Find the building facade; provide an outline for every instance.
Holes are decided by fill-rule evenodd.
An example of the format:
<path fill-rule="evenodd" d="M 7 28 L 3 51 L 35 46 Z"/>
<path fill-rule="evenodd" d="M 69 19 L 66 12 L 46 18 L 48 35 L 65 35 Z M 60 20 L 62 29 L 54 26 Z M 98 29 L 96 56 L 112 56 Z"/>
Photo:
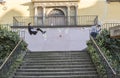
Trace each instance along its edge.
<path fill-rule="evenodd" d="M 94 15 L 98 16 L 99 21 L 103 23 L 110 22 L 120 22 L 120 5 L 119 0 L 0 0 L 0 24 L 5 24 L 16 25 L 16 22 L 19 23 L 21 25 L 27 25 L 27 23 L 31 22 L 35 25 L 70 25 L 78 25 L 79 23 L 78 19 L 81 20 L 85 20 L 84 17 L 80 18 L 78 17 L 81 16 L 85 16 Z M 91 19 L 90 19 L 86 21 L 89 22 L 90 22 L 91 25 Z M 88 17 L 86 19 L 90 18 L 92 17 Z M 16 21 L 21 21 L 19 22 Z M 28 18 L 29 16 L 29 20 Z"/>

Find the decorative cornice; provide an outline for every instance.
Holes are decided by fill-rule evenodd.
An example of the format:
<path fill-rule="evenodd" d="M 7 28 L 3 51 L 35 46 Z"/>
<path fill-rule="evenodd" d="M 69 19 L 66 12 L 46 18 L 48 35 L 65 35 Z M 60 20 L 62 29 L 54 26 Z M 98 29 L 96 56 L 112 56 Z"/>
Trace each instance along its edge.
<path fill-rule="evenodd" d="M 31 1 L 37 3 L 42 2 L 79 2 L 81 0 L 33 0 Z"/>
<path fill-rule="evenodd" d="M 47 7 L 52 6 L 75 6 L 79 4 L 76 2 L 53 2 L 55 3 L 50 2 L 48 3 L 34 3 L 34 6 L 38 6 L 36 7 L 41 6 L 47 6 L 45 7 L 49 6 Z"/>

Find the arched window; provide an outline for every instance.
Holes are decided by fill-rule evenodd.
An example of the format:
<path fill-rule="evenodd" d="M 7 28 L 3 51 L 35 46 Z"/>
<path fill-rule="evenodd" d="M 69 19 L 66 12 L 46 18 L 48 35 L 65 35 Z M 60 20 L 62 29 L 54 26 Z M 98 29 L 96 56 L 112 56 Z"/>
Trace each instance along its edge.
<path fill-rule="evenodd" d="M 49 14 L 49 16 L 64 16 L 64 12 L 58 9 L 53 9 Z"/>

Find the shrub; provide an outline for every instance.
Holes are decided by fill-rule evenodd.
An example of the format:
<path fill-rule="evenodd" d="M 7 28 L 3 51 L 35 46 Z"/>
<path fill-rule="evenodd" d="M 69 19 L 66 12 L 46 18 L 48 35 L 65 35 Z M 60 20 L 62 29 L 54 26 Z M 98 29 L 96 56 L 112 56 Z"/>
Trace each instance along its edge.
<path fill-rule="evenodd" d="M 105 30 L 102 30 L 100 34 L 98 35 L 97 36 L 95 40 L 97 44 L 100 48 L 103 53 L 107 59 L 109 63 L 110 63 L 114 70 L 120 73 L 119 70 L 120 72 L 120 44 L 119 46 L 120 42 L 120 39 L 111 38 L 110 35 L 109 31 Z M 106 72 L 103 65 L 101 64 L 100 59 L 98 56 L 98 54 L 95 49 L 93 45 L 92 46 L 92 42 L 90 39 L 87 44 L 88 46 L 88 50 L 95 65 L 99 74 L 102 76 L 105 76 L 101 78 L 108 77 L 104 74 L 106 74 Z"/>
<path fill-rule="evenodd" d="M 9 31 L 5 28 L 0 28 L 0 57 L 1 63 L 5 58 L 6 57 L 7 57 L 16 45 L 19 41 L 20 39 L 20 38 L 16 32 L 10 31 Z M 23 50 L 25 50 L 27 45 L 26 44 L 24 41 L 21 46 Z"/>

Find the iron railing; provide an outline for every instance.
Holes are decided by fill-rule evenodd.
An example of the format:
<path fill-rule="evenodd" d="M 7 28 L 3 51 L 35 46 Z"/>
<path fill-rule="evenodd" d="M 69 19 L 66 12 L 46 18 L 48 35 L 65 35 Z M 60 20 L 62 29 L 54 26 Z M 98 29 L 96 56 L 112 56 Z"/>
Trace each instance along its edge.
<path fill-rule="evenodd" d="M 19 25 L 19 21 L 14 17 L 13 18 L 13 26 L 15 26 Z"/>
<path fill-rule="evenodd" d="M 5 29 L 9 31 L 13 31 L 17 33 L 18 33 L 19 36 L 24 39 L 25 37 L 25 30 L 23 29 L 20 30 L 12 28 L 11 27 L 9 24 L 0 24 L 0 30 L 3 29 Z"/>
<path fill-rule="evenodd" d="M 20 45 L 23 40 L 21 39 L 15 47 L 11 52 L 8 57 L 7 57 L 3 63 L 0 67 L 0 78 L 8 78 L 7 75 L 10 68 L 13 63 L 14 63 L 18 56 L 21 52 L 21 45 Z"/>
<path fill-rule="evenodd" d="M 120 23 L 106 23 L 101 26 L 102 29 L 107 29 L 108 31 L 111 27 L 120 26 Z"/>
<path fill-rule="evenodd" d="M 29 22 L 31 22 L 33 26 L 89 26 L 97 24 L 98 18 L 98 16 L 94 15 L 85 15 L 81 16 L 44 16 L 46 17 L 34 16 L 27 17 L 21 16 L 17 16 L 13 17 L 13 26 L 27 26 Z"/>
<path fill-rule="evenodd" d="M 92 25 L 96 25 L 98 21 L 98 16 L 94 15 L 85 15 L 81 16 L 78 16 L 77 22 L 78 20 L 77 25 L 83 26 L 81 25 L 86 25 L 91 26 Z"/>
<path fill-rule="evenodd" d="M 100 59 L 100 63 L 104 66 L 105 70 L 106 70 L 107 78 L 120 78 L 119 74 L 111 65 L 107 59 L 104 54 L 99 47 L 92 36 L 90 38 L 92 42 L 92 44 L 96 50 L 97 53 Z"/>
<path fill-rule="evenodd" d="M 20 29 L 12 27 L 11 29 L 12 31 L 17 33 L 18 34 L 20 38 L 25 39 L 25 29 L 24 28 Z"/>
<path fill-rule="evenodd" d="M 24 39 L 25 37 L 25 30 L 23 29 L 19 29 L 21 30 L 17 29 L 11 28 L 10 24 L 0 24 L 0 30 L 5 29 L 9 31 L 13 31 L 17 33 L 18 33 L 19 36 Z M 14 21 L 15 23 L 15 20 Z M 17 23 L 17 20 L 16 21 Z"/>

